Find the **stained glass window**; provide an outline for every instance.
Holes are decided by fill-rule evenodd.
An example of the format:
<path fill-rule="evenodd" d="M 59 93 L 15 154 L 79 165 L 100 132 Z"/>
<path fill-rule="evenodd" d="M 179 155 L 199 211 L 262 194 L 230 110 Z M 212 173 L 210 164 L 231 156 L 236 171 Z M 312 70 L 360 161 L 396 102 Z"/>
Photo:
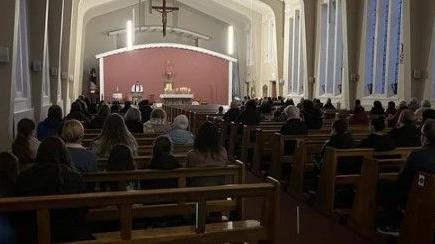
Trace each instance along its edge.
<path fill-rule="evenodd" d="M 367 23 L 366 38 L 365 59 L 365 82 L 366 94 L 368 95 L 372 93 L 371 89 L 373 85 L 374 79 L 374 54 L 375 44 L 376 22 L 377 0 L 369 0 L 368 2 Z"/>

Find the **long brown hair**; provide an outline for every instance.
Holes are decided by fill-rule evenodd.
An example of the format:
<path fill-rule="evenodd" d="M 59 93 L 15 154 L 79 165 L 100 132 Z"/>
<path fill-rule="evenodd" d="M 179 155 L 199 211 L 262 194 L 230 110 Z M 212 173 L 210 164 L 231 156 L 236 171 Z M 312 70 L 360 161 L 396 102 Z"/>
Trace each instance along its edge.
<path fill-rule="evenodd" d="M 124 119 L 118 113 L 109 115 L 104 124 L 101 133 L 97 139 L 100 145 L 97 152 L 100 155 L 104 155 L 108 154 L 115 145 L 122 144 L 127 146 L 134 152 L 136 152 L 137 144 L 136 140 L 126 127 Z"/>
<path fill-rule="evenodd" d="M 24 118 L 19 121 L 17 125 L 17 135 L 12 145 L 12 151 L 18 158 L 21 166 L 33 163 L 35 159 L 34 156 L 35 156 L 30 147 L 30 143 L 29 141 L 35 129 L 35 124 L 31 119 Z"/>

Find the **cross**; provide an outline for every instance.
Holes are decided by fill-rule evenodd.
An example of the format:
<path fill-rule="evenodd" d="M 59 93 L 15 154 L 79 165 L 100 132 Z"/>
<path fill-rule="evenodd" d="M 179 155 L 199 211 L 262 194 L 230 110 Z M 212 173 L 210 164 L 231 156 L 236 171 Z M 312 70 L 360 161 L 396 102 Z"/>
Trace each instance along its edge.
<path fill-rule="evenodd" d="M 163 0 L 162 6 L 152 6 L 152 10 L 153 9 L 162 14 L 163 33 L 164 38 L 166 36 L 167 22 L 167 14 L 176 11 L 180 10 L 179 9 L 178 7 L 168 7 L 166 4 L 166 0 Z"/>

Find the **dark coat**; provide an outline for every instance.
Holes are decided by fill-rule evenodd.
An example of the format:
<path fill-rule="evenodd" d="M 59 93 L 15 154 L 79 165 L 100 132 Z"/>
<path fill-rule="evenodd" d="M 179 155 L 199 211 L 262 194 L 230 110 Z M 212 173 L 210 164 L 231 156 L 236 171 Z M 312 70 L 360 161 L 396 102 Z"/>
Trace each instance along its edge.
<path fill-rule="evenodd" d="M 239 124 L 248 125 L 258 125 L 261 121 L 261 115 L 259 112 L 243 111 L 240 115 L 236 120 L 235 123 Z"/>
<path fill-rule="evenodd" d="M 372 148 L 376 150 L 377 151 L 388 151 L 392 150 L 396 148 L 394 141 L 389 135 L 370 134 L 367 138 L 362 140 L 360 146 L 362 148 Z"/>
<path fill-rule="evenodd" d="M 241 113 L 240 109 L 236 108 L 230 108 L 224 115 L 223 117 L 225 121 L 229 122 L 233 122 L 239 117 Z"/>
<path fill-rule="evenodd" d="M 142 123 L 138 121 L 128 120 L 129 121 L 125 121 L 125 123 L 128 129 L 131 133 L 143 133 L 144 129 L 143 130 L 143 125 Z"/>
<path fill-rule="evenodd" d="M 307 135 L 308 133 L 308 129 L 305 123 L 303 122 L 299 119 L 289 119 L 281 128 L 280 133 L 283 135 Z"/>
<path fill-rule="evenodd" d="M 36 163 L 34 166 L 22 172 L 19 176 L 17 182 L 17 196 L 35 196 L 61 194 L 71 194 L 84 192 L 85 186 L 78 172 L 66 165 L 49 163 Z M 52 242 L 59 242 L 74 241 L 81 240 L 92 239 L 89 231 L 85 224 L 84 213 L 83 209 L 61 209 L 61 210 L 51 210 L 51 226 Z M 32 238 L 36 236 L 28 233 L 36 233 L 36 228 L 31 216 L 27 213 L 19 218 L 20 227 L 18 229 L 23 232 L 19 235 L 22 238 Z M 25 239 L 23 243 L 33 242 L 34 240 Z"/>
<path fill-rule="evenodd" d="M 61 128 L 62 121 L 48 119 L 48 118 L 38 124 L 37 129 L 37 136 L 38 140 L 42 141 L 44 139 L 48 137 L 57 135 L 59 131 L 60 126 Z"/>
<path fill-rule="evenodd" d="M 394 140 L 397 147 L 419 147 L 421 144 L 421 138 L 420 140 L 421 131 L 414 125 L 404 125 L 404 126 L 397 128 L 392 129 L 389 133 L 390 137 Z"/>
<path fill-rule="evenodd" d="M 319 129 L 322 127 L 323 123 L 322 113 L 320 110 L 316 109 L 304 109 L 302 112 L 304 119 L 304 121 L 308 129 Z"/>

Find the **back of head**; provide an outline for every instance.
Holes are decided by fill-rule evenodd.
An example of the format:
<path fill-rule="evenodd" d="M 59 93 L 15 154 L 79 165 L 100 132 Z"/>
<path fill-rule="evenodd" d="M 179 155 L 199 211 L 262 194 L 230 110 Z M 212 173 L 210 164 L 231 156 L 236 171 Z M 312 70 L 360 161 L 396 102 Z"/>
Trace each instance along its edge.
<path fill-rule="evenodd" d="M 166 113 L 163 109 L 159 108 L 156 108 L 152 110 L 151 114 L 151 118 L 153 119 L 166 120 Z"/>
<path fill-rule="evenodd" d="M 384 130 L 385 128 L 385 122 L 383 118 L 374 118 L 376 119 L 372 119 L 371 124 L 371 125 L 373 128 L 375 132 L 380 132 Z"/>
<path fill-rule="evenodd" d="M 173 124 L 174 128 L 183 130 L 187 130 L 189 126 L 189 121 L 187 116 L 185 115 L 177 115 L 179 116 L 175 117 Z"/>
<path fill-rule="evenodd" d="M 355 102 L 355 106 L 361 106 L 361 101 L 358 99 L 356 99 Z"/>
<path fill-rule="evenodd" d="M 80 104 L 77 100 L 75 103 L 74 101 L 71 105 L 70 113 L 78 113 L 82 112 L 82 109 Z"/>
<path fill-rule="evenodd" d="M 239 104 L 238 101 L 232 101 L 230 105 L 231 110 L 232 109 L 236 109 L 239 108 Z"/>
<path fill-rule="evenodd" d="M 256 109 L 257 104 L 256 101 L 251 99 L 252 100 L 248 100 L 245 105 L 245 111 L 254 112 L 255 112 L 257 108 Z"/>
<path fill-rule="evenodd" d="M 435 119 L 435 110 L 433 109 L 428 109 L 424 111 L 422 115 L 423 119 L 423 121 L 426 121 L 428 119 Z"/>
<path fill-rule="evenodd" d="M 62 128 L 61 136 L 65 143 L 80 143 L 84 135 L 84 128 L 82 124 L 77 120 L 68 120 L 67 122 L 66 120 Z"/>
<path fill-rule="evenodd" d="M 300 112 L 298 108 L 296 106 L 290 105 L 285 108 L 284 112 L 287 116 L 287 119 L 300 119 Z"/>
<path fill-rule="evenodd" d="M 62 112 L 62 108 L 60 106 L 56 105 L 53 105 L 49 107 L 48 112 L 47 118 L 51 120 L 54 120 L 61 121 L 63 116 Z"/>
<path fill-rule="evenodd" d="M 435 145 L 435 120 L 433 119 L 430 119 L 426 120 L 422 128 L 422 135 L 426 138 L 427 142 L 422 143 L 425 144 L 430 144 Z"/>
<path fill-rule="evenodd" d="M 404 125 L 410 125 L 415 123 L 416 119 L 415 113 L 411 110 L 410 109 L 406 109 L 402 111 L 399 118 L 399 122 Z"/>
<path fill-rule="evenodd" d="M 120 144 L 119 145 L 115 145 L 112 149 L 108 160 L 107 170 L 112 171 L 134 170 L 136 169 L 136 167 L 131 150 L 128 146 Z"/>
<path fill-rule="evenodd" d="M 110 107 L 106 104 L 102 104 L 99 109 L 98 114 L 98 116 L 103 117 L 107 117 L 110 113 Z"/>
<path fill-rule="evenodd" d="M 101 140 L 101 151 L 98 153 L 102 154 L 106 153 L 113 145 L 118 144 L 124 144 L 131 145 L 130 139 L 133 137 L 126 127 L 124 120 L 122 116 L 118 114 L 111 114 L 106 118 L 100 137 L 99 135 L 99 140 Z"/>
<path fill-rule="evenodd" d="M 35 125 L 34 121 L 30 119 L 24 118 L 19 121 L 17 125 L 17 131 L 19 135 L 27 138 L 33 135 L 33 133 L 35 129 Z"/>
<path fill-rule="evenodd" d="M 348 128 L 348 123 L 343 119 L 337 119 L 333 124 L 333 128 L 335 133 L 338 134 L 343 134 L 347 132 Z"/>
<path fill-rule="evenodd" d="M 206 153 L 210 153 L 214 155 L 218 154 L 220 150 L 219 141 L 219 136 L 217 127 L 212 123 L 208 122 L 204 122 L 200 127 L 194 141 L 194 149 L 198 150 L 199 152 Z"/>
<path fill-rule="evenodd" d="M 303 109 L 305 110 L 309 110 L 314 108 L 314 103 L 310 100 L 303 100 L 302 105 L 303 103 Z"/>
<path fill-rule="evenodd" d="M 71 161 L 70 156 L 62 139 L 55 137 L 48 137 L 42 141 L 38 148 L 36 162 L 39 163 L 63 164 L 71 167 Z"/>
<path fill-rule="evenodd" d="M 383 107 L 381 102 L 376 100 L 375 102 L 374 100 L 373 107 L 378 109 Z"/>
<path fill-rule="evenodd" d="M 172 149 L 172 144 L 168 136 L 160 136 L 155 139 L 153 147 L 153 157 L 158 157 L 171 154 Z"/>
<path fill-rule="evenodd" d="M 396 105 L 394 101 L 389 101 L 388 104 L 388 108 L 391 109 L 395 109 Z"/>
<path fill-rule="evenodd" d="M 136 108 L 132 107 L 130 107 L 126 113 L 124 117 L 125 119 L 125 121 L 141 121 L 141 115 L 140 111 Z"/>

